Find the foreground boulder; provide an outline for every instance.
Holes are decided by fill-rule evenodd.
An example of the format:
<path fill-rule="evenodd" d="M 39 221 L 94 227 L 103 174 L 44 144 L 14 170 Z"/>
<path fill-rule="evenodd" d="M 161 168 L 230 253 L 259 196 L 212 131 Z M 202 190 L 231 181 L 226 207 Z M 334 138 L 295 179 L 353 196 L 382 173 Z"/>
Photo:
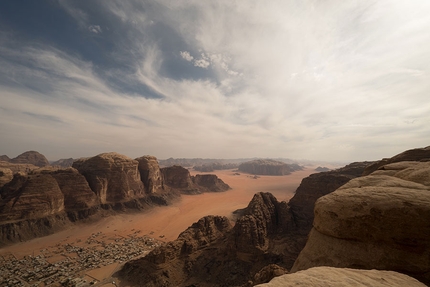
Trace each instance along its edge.
<path fill-rule="evenodd" d="M 315 205 L 315 217 L 312 230 L 307 243 L 294 264 L 292 272 L 318 266 L 326 266 L 369 269 L 396 270 L 414 277 L 425 283 L 430 285 L 430 162 L 398 162 L 381 167 L 370 175 L 352 180 L 334 192 L 319 199 Z"/>
<path fill-rule="evenodd" d="M 269 283 L 258 285 L 260 287 L 343 287 L 348 287 L 352 286 L 361 287 L 366 287 L 370 286 L 375 287 L 401 287 L 405 286 L 412 287 L 424 287 L 425 285 L 415 279 L 403 274 L 392 271 L 366 270 L 360 270 L 343 268 L 323 267 L 315 267 L 307 270 L 281 276 L 273 279 Z"/>
<path fill-rule="evenodd" d="M 84 175 L 89 184 L 89 185 L 99 198 L 102 203 L 112 203 L 124 201 L 128 201 L 135 198 L 139 198 L 144 196 L 144 186 L 141 180 L 138 168 L 139 162 L 118 153 L 104 153 L 93 157 L 85 159 L 79 159 L 73 163 L 73 167 L 77 169 L 82 175 Z"/>

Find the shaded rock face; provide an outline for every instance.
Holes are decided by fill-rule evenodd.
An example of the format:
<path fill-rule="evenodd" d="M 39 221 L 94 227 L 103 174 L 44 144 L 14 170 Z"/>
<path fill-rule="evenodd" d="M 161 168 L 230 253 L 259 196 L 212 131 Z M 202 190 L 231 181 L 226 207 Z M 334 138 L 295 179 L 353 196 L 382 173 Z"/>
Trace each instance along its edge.
<path fill-rule="evenodd" d="M 178 166 L 174 165 L 169 167 L 161 168 L 161 171 L 163 178 L 165 184 L 170 187 L 181 191 L 181 193 L 190 194 L 196 194 L 200 193 L 200 192 L 193 182 L 190 173 L 188 169 L 181 167 L 183 166 Z"/>
<path fill-rule="evenodd" d="M 292 171 L 297 170 L 297 166 L 295 170 L 293 167 L 285 163 L 273 160 L 264 160 L 261 159 L 257 160 L 246 162 L 239 165 L 238 169 L 243 172 L 259 175 L 289 175 Z"/>
<path fill-rule="evenodd" d="M 13 221 L 27 219 L 32 219 L 46 217 L 60 212 L 64 210 L 64 197 L 55 179 L 50 174 L 40 174 L 25 176 L 16 173 L 12 181 L 2 187 L 0 191 L 1 196 L 0 211 L 0 221 L 3 222 Z"/>
<path fill-rule="evenodd" d="M 430 284 L 430 221 L 430 162 L 400 162 L 381 166 L 378 170 L 367 176 L 354 179 L 332 193 L 321 198 L 316 202 L 314 226 L 309 236 L 309 240 L 294 264 L 292 271 L 297 271 L 316 266 L 326 266 L 371 269 L 395 270 L 412 276 L 427 284 Z"/>
<path fill-rule="evenodd" d="M 257 284 L 268 283 L 272 278 L 277 277 L 289 273 L 286 269 L 279 266 L 275 264 L 269 264 L 262 269 L 254 275 L 253 285 Z"/>
<path fill-rule="evenodd" d="M 27 151 L 12 159 L 8 162 L 20 164 L 32 164 L 39 167 L 47 166 L 50 164 L 49 163 L 45 156 L 36 151 Z"/>
<path fill-rule="evenodd" d="M 91 188 L 96 194 L 102 203 L 112 203 L 130 200 L 144 196 L 144 187 L 138 169 L 138 161 L 116 153 L 104 153 L 87 159 L 79 159 L 73 163 L 73 167 L 77 169 L 82 175 L 84 175 Z"/>
<path fill-rule="evenodd" d="M 363 175 L 368 175 L 385 165 L 392 163 L 406 161 L 430 161 L 430 146 L 423 148 L 418 148 L 405 151 L 391 158 L 386 158 L 376 162 L 371 165 L 368 166 L 363 173 Z"/>
<path fill-rule="evenodd" d="M 162 176 L 157 159 L 156 157 L 152 156 L 145 156 L 134 159 L 139 162 L 138 167 L 141 179 L 143 183 L 147 193 L 156 193 L 160 191 L 164 190 L 164 184 Z"/>
<path fill-rule="evenodd" d="M 205 189 L 205 191 L 212 192 L 219 192 L 226 191 L 231 188 L 230 187 L 229 185 L 225 183 L 215 175 L 213 174 L 198 174 L 192 177 L 192 182 L 200 187 L 200 189 Z"/>
<path fill-rule="evenodd" d="M 415 279 L 400 273 L 392 271 L 366 270 L 360 270 L 344 268 L 322 267 L 315 267 L 307 270 L 285 275 L 275 278 L 266 284 L 256 285 L 260 287 L 343 287 L 347 287 L 351 286 L 362 287 L 372 286 L 375 287 L 401 287 L 405 286 L 418 287 L 424 287 L 425 285 Z"/>
<path fill-rule="evenodd" d="M 55 161 L 51 163 L 52 166 L 56 166 L 65 168 L 72 167 L 74 160 L 73 158 L 70 158 L 66 159 L 62 159 Z"/>

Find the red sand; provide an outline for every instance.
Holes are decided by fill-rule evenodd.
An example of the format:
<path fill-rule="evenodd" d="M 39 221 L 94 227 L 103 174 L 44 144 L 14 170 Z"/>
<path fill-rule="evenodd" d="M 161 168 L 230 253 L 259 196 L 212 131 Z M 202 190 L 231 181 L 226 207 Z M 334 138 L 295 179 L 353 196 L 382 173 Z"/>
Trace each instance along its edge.
<path fill-rule="evenodd" d="M 109 236 L 117 234 L 125 236 L 139 230 L 141 236 L 146 234 L 152 237 L 166 241 L 175 240 L 179 234 L 194 222 L 206 215 L 219 215 L 230 216 L 233 211 L 247 206 L 254 194 L 261 191 L 270 192 L 280 200 L 289 200 L 303 178 L 314 172 L 312 168 L 285 176 L 260 176 L 255 180 L 253 176 L 243 173 L 237 176 L 233 170 L 211 172 L 216 174 L 225 182 L 233 188 L 225 192 L 215 193 L 207 193 L 199 195 L 183 195 L 180 201 L 170 206 L 164 207 L 158 207 L 146 212 L 138 214 L 122 214 L 105 218 L 90 224 L 78 224 L 67 230 L 48 236 L 31 240 L 27 242 L 19 243 L 0 249 L 0 255 L 11 252 L 18 257 L 38 252 L 43 248 L 50 248 L 59 243 L 73 243 L 79 239 L 84 240 L 94 233 L 100 231 Z M 192 174 L 200 173 L 192 170 Z"/>

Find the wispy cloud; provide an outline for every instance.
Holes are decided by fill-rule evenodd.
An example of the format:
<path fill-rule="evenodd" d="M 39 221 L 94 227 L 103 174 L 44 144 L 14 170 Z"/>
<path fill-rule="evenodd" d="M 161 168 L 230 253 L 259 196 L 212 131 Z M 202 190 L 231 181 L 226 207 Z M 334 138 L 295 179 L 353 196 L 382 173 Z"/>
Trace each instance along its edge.
<path fill-rule="evenodd" d="M 346 160 L 375 159 L 392 155 L 405 149 L 428 144 L 430 105 L 427 96 L 430 86 L 430 33 L 430 4 L 426 1 L 352 1 L 337 3 L 314 1 L 233 2 L 217 1 L 210 4 L 199 1 L 159 1 L 150 5 L 139 1 L 110 1 L 100 2 L 99 12 L 115 26 L 112 52 L 104 56 L 117 65 L 105 70 L 69 51 L 65 51 L 43 43 L 22 42 L 17 45 L 3 45 L 0 49 L 1 129 L 7 134 L 9 142 L 21 140 L 26 134 L 37 140 L 28 143 L 44 147 L 44 138 L 75 153 L 67 156 L 79 156 L 113 149 L 132 156 L 150 153 L 160 157 L 236 157 L 257 156 Z M 82 5 L 66 1 L 62 5 L 87 32 L 108 34 L 102 18 L 98 19 Z M 113 88 L 110 79 L 121 79 L 120 83 L 133 83 L 135 92 Z M 162 31 L 168 31 L 168 40 L 163 36 Z"/>

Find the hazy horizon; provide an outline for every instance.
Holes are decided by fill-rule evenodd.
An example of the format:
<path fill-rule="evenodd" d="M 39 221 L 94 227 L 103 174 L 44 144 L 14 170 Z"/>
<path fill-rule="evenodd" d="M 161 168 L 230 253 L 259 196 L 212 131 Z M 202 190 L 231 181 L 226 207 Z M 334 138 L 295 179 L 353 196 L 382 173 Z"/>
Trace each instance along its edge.
<path fill-rule="evenodd" d="M 133 158 L 148 154 L 161 158 L 284 158 L 334 162 L 348 162 L 380 159 L 393 156 L 405 150 L 429 145 L 430 125 L 429 76 L 430 66 L 430 1 L 390 1 L 251 1 L 140 1 L 136 0 L 76 1 L 14 1 L 0 1 L 0 153 L 12 158 L 28 150 L 36 150 L 51 160 L 92 156 L 105 152 L 114 151 Z"/>

